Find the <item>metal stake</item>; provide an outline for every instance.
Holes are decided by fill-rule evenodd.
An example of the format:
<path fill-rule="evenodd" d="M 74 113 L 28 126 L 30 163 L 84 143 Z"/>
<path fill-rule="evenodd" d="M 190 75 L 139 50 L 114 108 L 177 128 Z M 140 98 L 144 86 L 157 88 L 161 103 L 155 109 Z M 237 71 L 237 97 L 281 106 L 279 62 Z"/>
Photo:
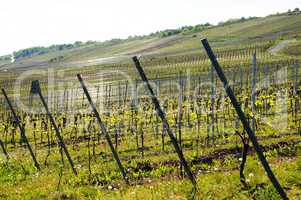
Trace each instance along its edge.
<path fill-rule="evenodd" d="M 39 82 L 40 81 L 36 80 L 32 82 L 32 86 L 33 85 L 35 91 L 39 96 L 46 111 L 47 115 L 49 118 L 55 130 L 56 136 L 57 137 L 59 141 L 59 145 L 63 150 L 64 151 L 67 158 L 74 174 L 76 176 L 78 174 L 70 155 L 64 142 L 59 130 L 53 117 L 43 96 L 41 91 Z"/>
<path fill-rule="evenodd" d="M 19 117 L 17 116 L 15 111 L 11 103 L 11 102 L 8 97 L 6 92 L 2 87 L 2 92 L 7 102 L 15 120 L 19 128 L 21 135 L 21 137 L 25 143 L 29 151 L 35 166 L 38 170 L 41 170 L 38 162 L 36 158 L 30 145 L 27 137 L 25 133 L 25 130 L 23 126 L 20 121 Z"/>
<path fill-rule="evenodd" d="M 273 173 L 265 157 L 261 148 L 258 143 L 257 139 L 252 130 L 237 100 L 231 88 L 228 84 L 228 82 L 225 76 L 223 71 L 220 66 L 211 48 L 207 39 L 206 39 L 201 40 L 201 41 L 211 61 L 211 62 L 215 69 L 219 77 L 223 84 L 227 94 L 229 97 L 242 123 L 244 128 L 252 142 L 254 147 L 261 162 L 270 180 L 280 195 L 283 199 L 287 200 L 288 198 L 285 192 L 279 183 L 277 179 Z"/>
<path fill-rule="evenodd" d="M 0 145 L 5 156 L 7 160 L 9 160 L 9 156 L 4 145 L 3 141 L 0 139 Z"/>
<path fill-rule="evenodd" d="M 256 134 L 255 127 L 255 109 L 256 93 L 256 70 L 257 66 L 256 51 L 253 55 L 253 59 L 252 72 L 252 88 L 251 93 L 252 91 L 251 100 L 251 105 L 253 117 L 252 118 L 252 128 L 254 135 Z"/>
<path fill-rule="evenodd" d="M 108 143 L 114 158 L 115 158 L 116 161 L 120 171 L 123 177 L 125 182 L 128 184 L 128 179 L 126 175 L 126 173 L 118 155 L 113 145 L 110 135 L 109 135 L 105 126 L 102 121 L 94 103 L 93 102 L 86 86 L 85 85 L 83 80 L 80 74 L 77 74 L 77 77 L 81 85 L 88 100 L 95 115 L 102 132 L 105 136 L 106 139 Z"/>
<path fill-rule="evenodd" d="M 165 128 L 166 128 L 168 134 L 179 158 L 182 165 L 183 166 L 186 173 L 192 184 L 196 187 L 197 183 L 193 174 L 186 160 L 175 136 L 175 135 L 170 127 L 168 122 L 165 116 L 165 114 L 160 106 L 159 102 L 149 82 L 141 65 L 137 57 L 136 56 L 132 58 L 139 73 L 139 74 L 144 82 L 149 91 L 153 103 L 156 109 L 157 113 L 161 119 Z"/>

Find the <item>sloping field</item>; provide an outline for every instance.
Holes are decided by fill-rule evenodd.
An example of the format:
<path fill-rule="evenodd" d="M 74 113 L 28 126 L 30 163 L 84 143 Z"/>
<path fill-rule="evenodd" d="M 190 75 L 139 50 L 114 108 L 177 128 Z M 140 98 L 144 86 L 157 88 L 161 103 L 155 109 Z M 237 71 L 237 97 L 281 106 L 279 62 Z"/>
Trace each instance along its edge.
<path fill-rule="evenodd" d="M 114 45 L 104 45 L 100 43 L 90 45 L 74 49 L 54 52 L 22 59 L 14 64 L 2 66 L 1 69 L 5 69 L 40 67 L 44 67 L 61 64 L 64 66 L 80 65 L 85 67 L 85 63 L 102 64 L 106 57 L 117 58 L 118 63 L 123 60 L 120 56 L 126 56 L 127 60 L 131 55 L 150 55 L 159 56 L 183 54 L 190 54 L 198 52 L 200 48 L 199 38 L 207 37 L 211 41 L 213 46 L 223 47 L 224 46 L 234 46 L 265 40 L 271 40 L 287 38 L 298 38 L 301 34 L 301 15 L 295 16 L 273 16 L 264 18 L 260 18 L 229 25 L 213 27 L 201 32 L 185 35 L 181 34 L 164 38 L 155 37 L 129 41 L 120 42 Z M 58 58 L 55 62 L 49 62 L 52 60 Z M 109 62 L 114 62 L 114 59 L 109 59 Z"/>

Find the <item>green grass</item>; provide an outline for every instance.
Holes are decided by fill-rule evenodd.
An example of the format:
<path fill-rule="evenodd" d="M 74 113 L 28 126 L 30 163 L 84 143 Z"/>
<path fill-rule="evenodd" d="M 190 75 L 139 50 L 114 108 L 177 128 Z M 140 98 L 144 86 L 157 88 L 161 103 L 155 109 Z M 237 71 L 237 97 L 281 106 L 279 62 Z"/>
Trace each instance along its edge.
<path fill-rule="evenodd" d="M 133 186 L 127 186 L 122 183 L 118 184 L 108 184 L 103 187 L 89 183 L 86 178 L 85 171 L 81 170 L 79 176 L 75 177 L 71 174 L 65 172 L 64 176 L 61 181 L 61 187 L 57 190 L 59 170 L 52 169 L 44 170 L 38 174 L 28 163 L 21 163 L 25 166 L 26 174 L 20 166 L 21 162 L 7 163 L 9 164 L 2 163 L 0 172 L 1 176 L 0 199 L 121 199 L 125 200 L 136 199 L 143 199 L 147 200 L 156 199 L 186 199 L 191 195 L 192 187 L 188 180 L 169 175 L 160 177 L 146 177 L 141 180 L 143 184 L 132 182 Z M 238 161 L 230 157 L 219 161 L 218 160 L 206 167 L 208 173 L 202 173 L 197 176 L 198 188 L 196 195 L 196 199 L 249 199 L 253 198 L 258 199 L 279 199 L 278 195 L 266 176 L 257 158 L 249 155 L 245 171 L 249 188 L 244 188 L 239 181 Z M 291 156 L 291 154 L 280 154 L 273 152 L 269 155 L 268 159 L 279 180 L 285 187 L 291 199 L 298 199 L 301 192 L 301 145 L 296 149 L 289 149 L 297 156 Z"/>
<path fill-rule="evenodd" d="M 297 58 L 301 58 L 301 40 L 299 39 L 295 40 L 292 40 L 288 46 L 283 49 L 280 53 L 283 55 L 290 57 Z"/>

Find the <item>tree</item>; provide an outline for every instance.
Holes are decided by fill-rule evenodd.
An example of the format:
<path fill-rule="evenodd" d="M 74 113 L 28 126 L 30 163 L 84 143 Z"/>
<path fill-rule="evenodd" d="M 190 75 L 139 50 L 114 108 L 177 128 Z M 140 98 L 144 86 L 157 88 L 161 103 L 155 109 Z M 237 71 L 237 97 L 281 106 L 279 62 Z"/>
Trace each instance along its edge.
<path fill-rule="evenodd" d="M 76 41 L 74 44 L 75 47 L 78 47 L 82 45 L 83 43 L 80 41 Z"/>

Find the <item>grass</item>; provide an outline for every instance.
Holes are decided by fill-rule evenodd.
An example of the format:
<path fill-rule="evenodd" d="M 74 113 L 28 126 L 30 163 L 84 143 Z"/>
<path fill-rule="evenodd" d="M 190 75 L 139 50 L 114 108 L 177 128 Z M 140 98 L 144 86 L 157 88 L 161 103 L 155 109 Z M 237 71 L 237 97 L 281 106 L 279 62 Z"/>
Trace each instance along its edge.
<path fill-rule="evenodd" d="M 1 199 L 121 199 L 125 200 L 136 199 L 143 199 L 147 200 L 158 199 L 187 199 L 191 194 L 192 189 L 191 185 L 187 180 L 174 176 L 166 176 L 155 178 L 143 177 L 143 184 L 137 183 L 132 186 L 119 185 L 106 185 L 105 187 L 89 184 L 81 179 L 82 173 L 76 178 L 69 174 L 67 174 L 63 177 L 60 189 L 57 191 L 58 180 L 57 171 L 53 170 L 44 171 L 37 173 L 30 168 L 25 170 L 32 170 L 27 176 L 23 174 L 21 169 L 12 164 L 2 164 L 0 173 L 2 174 L 0 192 Z M 236 159 L 230 158 L 221 161 L 216 161 L 211 165 L 207 167 L 208 172 L 197 175 L 198 189 L 196 195 L 196 199 L 249 199 L 253 198 L 258 199 L 279 199 L 278 195 L 270 183 L 256 157 L 250 156 L 248 159 L 245 172 L 250 187 L 244 189 L 239 180 L 239 175 L 237 167 L 238 163 Z M 291 199 L 298 199 L 301 194 L 301 151 L 300 146 L 296 150 L 290 150 L 295 152 L 295 156 L 273 153 L 275 154 L 268 157 L 269 161 L 279 180 L 285 187 Z M 3 171 L 7 177 L 16 177 L 9 180 L 3 179 Z"/>
<path fill-rule="evenodd" d="M 0 163 L 0 198 L 5 199 L 143 199 L 168 199 L 172 197 L 176 199 L 185 199 L 189 197 L 192 189 L 190 183 L 185 179 L 180 178 L 178 166 L 171 163 L 177 163 L 177 157 L 173 152 L 167 153 L 171 148 L 166 138 L 166 152 L 162 152 L 159 147 L 149 150 L 145 150 L 145 158 L 141 158 L 140 153 L 124 151 L 135 147 L 133 137 L 122 138 L 122 142 L 118 147 L 121 158 L 129 173 L 131 186 L 125 185 L 104 141 L 97 145 L 96 157 L 92 157 L 92 174 L 89 173 L 87 157 L 88 153 L 87 142 L 82 142 L 75 145 L 69 144 L 68 148 L 79 172 L 79 177 L 74 177 L 65 158 L 65 166 L 63 167 L 57 146 L 51 147 L 51 153 L 46 166 L 42 164 L 47 153 L 46 147 L 42 146 L 35 148 L 39 162 L 43 165 L 41 173 L 36 171 L 26 149 L 22 147 L 13 148 L 13 145 L 8 145 L 8 151 L 12 158 L 8 163 L 3 156 Z M 253 153 L 248 159 L 246 172 L 250 187 L 245 189 L 240 185 L 238 171 L 239 159 L 231 154 L 224 157 L 216 157 L 210 163 L 202 162 L 193 164 L 192 169 L 197 175 L 199 190 L 196 195 L 197 199 L 278 199 L 278 195 L 270 184 L 259 162 Z M 278 149 L 270 149 L 265 154 L 281 182 L 286 188 L 293 199 L 297 199 L 300 191 L 301 147 L 300 143 L 293 146 L 284 146 Z M 296 134 L 291 135 L 286 133 L 274 139 L 275 131 L 265 128 L 256 132 L 260 136 L 264 136 L 268 138 L 260 138 L 260 145 L 269 145 L 284 142 L 300 140 L 300 136 Z M 239 147 L 238 137 L 232 136 L 228 138 L 231 143 L 219 144 L 214 147 L 202 146 L 199 150 L 199 156 L 205 156 L 221 150 L 228 150 Z M 196 157 L 195 150 L 188 146 L 183 148 L 186 158 L 190 162 Z M 194 141 L 187 133 L 183 135 L 183 147 Z M 138 167 L 138 163 L 143 164 L 150 163 L 151 170 L 144 170 Z M 33 140 L 32 127 L 27 125 L 27 131 L 30 141 Z M 145 137 L 147 147 L 152 145 L 152 138 Z M 60 182 L 59 173 L 62 166 L 63 168 L 63 176 Z M 69 128 L 62 131 L 67 139 Z M 159 154 L 151 156 L 150 152 L 158 152 Z M 38 129 L 36 135 L 40 135 Z M 36 146 L 31 142 L 32 147 Z"/>
<path fill-rule="evenodd" d="M 295 58 L 301 58 L 301 40 L 299 39 L 295 39 L 297 40 L 292 40 L 287 47 L 284 48 L 280 53 L 283 55 Z"/>

